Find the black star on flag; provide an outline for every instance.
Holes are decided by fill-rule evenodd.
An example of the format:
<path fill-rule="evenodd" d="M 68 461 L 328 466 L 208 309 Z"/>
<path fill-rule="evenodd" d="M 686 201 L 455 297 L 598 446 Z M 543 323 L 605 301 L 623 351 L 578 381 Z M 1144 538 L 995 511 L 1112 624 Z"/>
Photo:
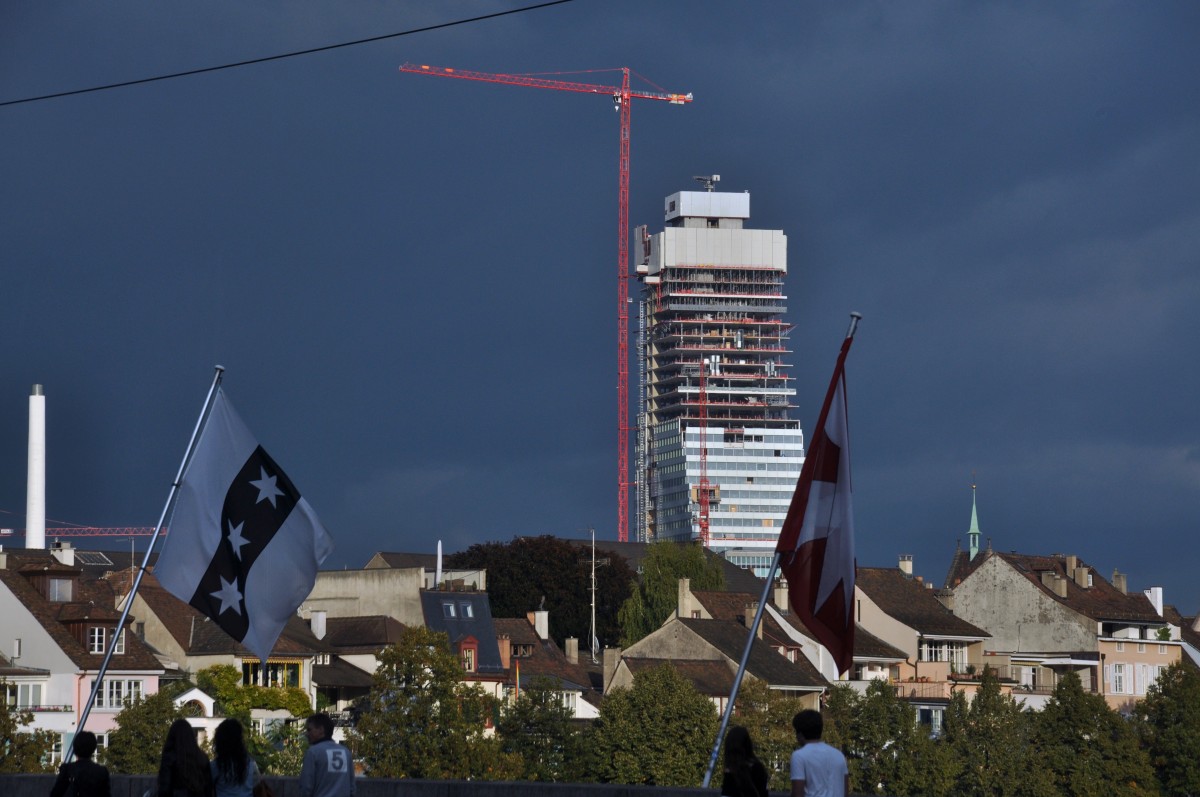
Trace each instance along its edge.
<path fill-rule="evenodd" d="M 311 591 L 319 566 L 333 549 L 326 530 L 288 477 L 254 439 L 220 389 L 181 484 L 167 542 L 155 568 L 155 576 L 165 588 L 215 621 L 221 628 L 265 661 L 285 624 Z"/>

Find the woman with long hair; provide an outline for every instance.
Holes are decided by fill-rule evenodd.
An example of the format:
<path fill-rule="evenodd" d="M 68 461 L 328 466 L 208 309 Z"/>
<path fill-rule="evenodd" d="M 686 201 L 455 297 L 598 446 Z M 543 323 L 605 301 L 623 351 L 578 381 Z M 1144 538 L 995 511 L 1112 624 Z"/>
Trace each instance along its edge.
<path fill-rule="evenodd" d="M 724 744 L 724 770 L 720 793 L 725 797 L 768 797 L 768 776 L 765 767 L 755 755 L 751 738 L 747 729 L 741 726 L 732 726 L 727 733 Z"/>
<path fill-rule="evenodd" d="M 213 740 L 214 756 L 210 766 L 216 797 L 251 797 L 254 787 L 262 778 L 255 761 L 249 754 L 245 744 L 243 727 L 237 719 L 229 718 L 221 722 L 216 729 Z"/>
<path fill-rule="evenodd" d="M 185 719 L 176 719 L 169 728 L 163 747 L 158 776 L 158 797 L 213 797 L 213 784 L 208 759 L 197 743 L 195 732 Z"/>

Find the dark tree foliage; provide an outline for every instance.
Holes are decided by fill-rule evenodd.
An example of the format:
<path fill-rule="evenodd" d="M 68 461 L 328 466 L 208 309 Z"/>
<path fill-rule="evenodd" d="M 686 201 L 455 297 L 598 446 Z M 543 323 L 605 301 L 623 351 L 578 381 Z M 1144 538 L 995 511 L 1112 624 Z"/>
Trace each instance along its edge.
<path fill-rule="evenodd" d="M 517 755 L 524 761 L 520 777 L 525 780 L 557 782 L 576 780 L 579 776 L 580 747 L 581 737 L 574 724 L 571 710 L 565 706 L 555 681 L 547 678 L 535 678 L 520 694 L 516 700 L 504 706 L 497 727 L 502 751 Z"/>
<path fill-rule="evenodd" d="M 743 725 L 749 732 L 757 755 L 768 771 L 770 790 L 790 791 L 790 756 L 797 746 L 796 738 L 791 722 L 792 718 L 806 706 L 800 698 L 783 695 L 769 688 L 765 682 L 747 677 L 740 687 L 731 724 Z M 720 783 L 720 765 L 713 782 Z M 721 754 L 723 762 L 723 748 Z"/>
<path fill-rule="evenodd" d="M 925 766 L 932 744 L 925 729 L 917 724 L 914 707 L 898 697 L 892 685 L 884 681 L 872 681 L 857 706 L 849 734 L 844 740 L 843 750 L 847 756 L 850 770 L 851 788 L 855 793 L 892 795 L 899 797 L 924 794 L 926 787 Z"/>
<path fill-rule="evenodd" d="M 940 745 L 949 756 L 942 768 L 934 767 L 953 783 L 953 793 L 965 797 L 1020 797 L 1025 795 L 1051 797 L 1048 781 L 1040 778 L 1029 778 L 1027 773 L 1041 771 L 1040 757 L 1032 739 L 1032 721 L 1011 696 L 1003 694 L 995 670 L 985 667 L 979 687 L 969 705 L 963 692 L 957 692 L 946 712 Z"/>
<path fill-rule="evenodd" d="M 1157 781 L 1148 755 L 1139 745 L 1132 725 L 1109 707 L 1103 696 L 1083 690 L 1079 677 L 1074 673 L 1067 673 L 1060 681 L 1045 708 L 1034 716 L 1034 739 L 1042 754 L 1041 776 L 1048 779 L 1054 794 L 1070 797 L 1128 797 L 1158 793 Z"/>
<path fill-rule="evenodd" d="M 706 555 L 703 548 L 697 543 L 663 542 L 651 543 L 643 560 L 640 583 L 632 587 L 628 598 L 620 609 L 621 645 L 628 647 L 658 628 L 674 611 L 677 604 L 679 578 L 689 578 L 693 590 L 720 590 L 724 588 L 724 575 L 719 564 Z"/>
<path fill-rule="evenodd" d="M 589 780 L 600 782 L 668 786 L 698 786 L 702 781 L 718 722 L 715 708 L 710 700 L 699 693 L 668 664 L 638 674 L 631 689 L 615 689 L 605 696 L 599 715 L 584 741 L 587 754 L 586 775 Z"/>
<path fill-rule="evenodd" d="M 457 569 L 481 568 L 487 570 L 487 588 L 493 617 L 525 617 L 527 612 L 538 609 L 543 599 L 549 614 L 549 634 L 560 644 L 568 637 L 579 638 L 581 650 L 587 648 L 590 630 L 591 594 L 591 550 L 552 536 L 515 537 L 511 542 L 481 543 L 447 557 L 447 566 Z M 599 542 L 596 551 L 596 613 L 597 635 L 602 646 L 615 644 L 620 636 L 617 613 L 629 593 L 634 574 L 624 557 L 603 550 Z"/>
<path fill-rule="evenodd" d="M 54 742 L 53 734 L 45 731 L 34 731 L 26 729 L 34 720 L 33 713 L 9 705 L 7 683 L 0 678 L 0 773 L 8 774 L 48 772 L 52 770 L 43 762 L 48 761 Z"/>
<path fill-rule="evenodd" d="M 495 708 L 495 701 L 475 685 L 462 682 L 462 665 L 450 650 L 447 635 L 421 627 L 410 627 L 404 631 L 400 640 L 380 653 L 374 684 L 349 742 L 354 755 L 362 760 L 370 777 L 396 778 L 509 780 L 517 777 L 521 769 L 520 757 L 500 751 L 500 740 L 485 736 L 485 724 Z"/>
<path fill-rule="evenodd" d="M 173 721 L 185 715 L 184 709 L 175 706 L 174 698 L 190 687 L 186 684 L 160 684 L 159 692 L 143 696 L 125 706 L 114 718 L 118 728 L 110 734 L 108 746 L 103 752 L 103 763 L 115 774 L 150 774 L 158 771 L 162 748 L 168 729 Z"/>
<path fill-rule="evenodd" d="M 1136 705 L 1135 715 L 1139 735 L 1154 767 L 1162 793 L 1171 797 L 1200 794 L 1200 670 L 1177 663 L 1168 668 L 1148 690 L 1145 698 Z"/>

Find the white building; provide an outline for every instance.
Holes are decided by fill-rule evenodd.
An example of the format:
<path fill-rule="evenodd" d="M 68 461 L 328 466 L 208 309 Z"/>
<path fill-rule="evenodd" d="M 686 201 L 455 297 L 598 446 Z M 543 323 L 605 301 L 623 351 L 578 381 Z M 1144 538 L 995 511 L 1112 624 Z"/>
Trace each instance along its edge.
<path fill-rule="evenodd" d="M 803 463 L 804 441 L 798 420 L 791 419 L 795 390 L 789 371 L 787 340 L 792 326 L 781 318 L 786 311 L 787 238 L 781 230 L 748 229 L 750 194 L 714 192 L 711 178 L 705 181 L 710 190 L 677 192 L 665 199 L 665 229 L 651 236 L 642 226 L 637 271 L 644 284 L 639 313 L 639 356 L 638 535 L 642 541 L 702 539 L 702 497 L 708 493 L 708 547 L 765 576 Z M 701 438 L 707 453 L 702 471 Z M 700 489 L 703 474 L 709 489 Z"/>

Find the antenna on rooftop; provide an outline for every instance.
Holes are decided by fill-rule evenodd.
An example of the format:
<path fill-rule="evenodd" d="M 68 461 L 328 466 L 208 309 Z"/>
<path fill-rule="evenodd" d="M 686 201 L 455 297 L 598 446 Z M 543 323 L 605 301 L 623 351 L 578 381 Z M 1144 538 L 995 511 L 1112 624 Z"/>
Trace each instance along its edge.
<path fill-rule="evenodd" d="M 716 183 L 720 181 L 720 175 L 715 174 L 710 176 L 694 176 L 693 179 L 703 184 L 706 191 L 711 192 L 713 191 Z"/>

